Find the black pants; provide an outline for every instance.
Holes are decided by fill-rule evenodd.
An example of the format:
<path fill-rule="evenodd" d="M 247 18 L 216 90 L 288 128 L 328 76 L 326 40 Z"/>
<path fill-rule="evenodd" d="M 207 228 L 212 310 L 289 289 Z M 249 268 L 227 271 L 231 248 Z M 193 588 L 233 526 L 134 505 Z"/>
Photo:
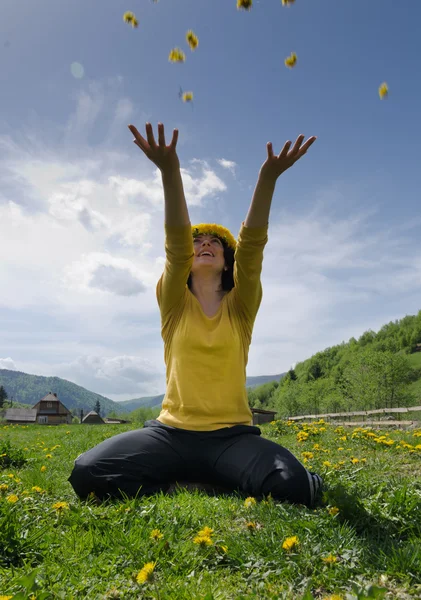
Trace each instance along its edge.
<path fill-rule="evenodd" d="M 164 425 L 156 420 L 146 421 L 144 428 L 119 434 L 108 439 L 77 457 L 69 480 L 78 496 L 84 500 L 93 491 L 98 498 L 150 495 L 158 491 L 166 491 L 173 482 L 201 482 L 211 484 L 249 496 L 260 498 L 270 494 L 275 499 L 313 506 L 319 477 L 310 474 L 292 453 L 283 447 L 260 436 L 261 432 L 258 427 L 239 425 L 206 432 L 190 431 Z"/>

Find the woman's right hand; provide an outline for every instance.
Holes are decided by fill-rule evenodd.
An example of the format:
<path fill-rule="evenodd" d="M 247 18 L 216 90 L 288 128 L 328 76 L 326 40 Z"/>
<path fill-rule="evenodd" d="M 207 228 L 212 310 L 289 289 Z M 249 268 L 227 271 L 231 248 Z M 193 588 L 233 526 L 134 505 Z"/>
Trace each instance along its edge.
<path fill-rule="evenodd" d="M 178 130 L 174 128 L 172 140 L 169 146 L 166 145 L 164 131 L 164 127 L 162 123 L 158 123 L 158 145 L 156 142 L 153 133 L 152 124 L 146 123 L 146 133 L 147 139 L 143 138 L 136 128 L 132 125 L 128 126 L 135 138 L 133 141 L 144 153 L 162 172 L 170 170 L 175 168 L 179 168 L 179 160 L 176 151 L 176 147 L 178 136 Z"/>

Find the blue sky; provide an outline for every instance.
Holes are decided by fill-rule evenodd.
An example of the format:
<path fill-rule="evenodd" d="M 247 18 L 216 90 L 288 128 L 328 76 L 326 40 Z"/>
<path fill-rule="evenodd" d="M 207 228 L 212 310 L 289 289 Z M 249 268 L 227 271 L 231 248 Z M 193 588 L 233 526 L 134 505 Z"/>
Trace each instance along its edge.
<path fill-rule="evenodd" d="M 301 133 L 319 137 L 307 155 L 279 179 L 273 202 L 262 276 L 264 294 L 250 350 L 248 375 L 280 373 L 311 354 L 420 309 L 421 275 L 419 160 L 421 76 L 419 66 L 421 4 L 413 0 L 399 5 L 391 0 L 373 0 L 369 2 L 297 0 L 291 7 L 283 7 L 280 0 L 255 0 L 250 12 L 236 10 L 236 0 L 158 0 L 118 0 L 57 2 L 52 0 L 1 0 L 0 19 L 0 366 L 41 375 L 58 375 L 117 400 L 165 392 L 165 369 L 155 286 L 163 267 L 163 198 L 159 175 L 134 145 L 126 124 L 164 123 L 168 132 L 179 127 L 179 149 L 191 222 L 214 221 L 229 227 L 236 236 L 247 211 L 267 141 L 273 141 L 275 151 Z M 168 53 L 175 45 L 185 49 L 185 64 L 169 64 Z M 193 54 L 186 45 L 185 34 L 190 28 L 199 36 L 199 47 Z M 137 30 L 123 23 L 122 14 L 132 10 L 140 22 Z M 193 107 L 178 100 L 179 86 L 194 93 Z M 286 69 L 283 61 L 293 51 L 299 56 L 295 69 Z M 384 80 L 389 84 L 389 97 L 381 102 L 377 89 Z M 84 77 L 75 79 L 70 68 L 76 62 L 84 66 Z"/>

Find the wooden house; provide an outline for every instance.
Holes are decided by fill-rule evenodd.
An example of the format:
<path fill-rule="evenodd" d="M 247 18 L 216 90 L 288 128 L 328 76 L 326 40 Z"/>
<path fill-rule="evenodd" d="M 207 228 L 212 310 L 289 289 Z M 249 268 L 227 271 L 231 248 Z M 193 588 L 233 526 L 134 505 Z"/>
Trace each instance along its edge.
<path fill-rule="evenodd" d="M 27 409 L 19 408 L 7 408 L 4 419 L 8 422 L 6 423 L 15 424 L 22 424 L 35 423 L 37 418 L 37 411 L 32 408 Z"/>
<path fill-rule="evenodd" d="M 37 423 L 42 424 L 72 424 L 72 415 L 70 411 L 58 398 L 56 393 L 50 392 L 37 403 L 33 407 L 37 412 Z"/>
<path fill-rule="evenodd" d="M 104 424 L 104 420 L 102 418 L 98 413 L 94 411 L 90 411 L 90 412 L 86 414 L 82 421 L 83 424 Z"/>
<path fill-rule="evenodd" d="M 273 421 L 276 417 L 276 411 L 268 410 L 261 409 L 251 408 L 251 411 L 253 415 L 253 425 L 257 425 Z"/>

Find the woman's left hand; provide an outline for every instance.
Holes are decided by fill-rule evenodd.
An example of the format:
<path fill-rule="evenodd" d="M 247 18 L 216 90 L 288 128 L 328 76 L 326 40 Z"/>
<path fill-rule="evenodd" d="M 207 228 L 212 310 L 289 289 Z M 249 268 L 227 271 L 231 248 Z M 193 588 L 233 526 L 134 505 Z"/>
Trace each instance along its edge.
<path fill-rule="evenodd" d="M 304 155 L 316 139 L 315 135 L 311 137 L 302 145 L 305 135 L 299 135 L 294 145 L 290 151 L 292 141 L 287 141 L 279 155 L 274 155 L 271 141 L 267 143 L 267 158 L 261 169 L 260 174 L 265 177 L 272 178 L 276 180 L 282 173 L 288 169 Z"/>

